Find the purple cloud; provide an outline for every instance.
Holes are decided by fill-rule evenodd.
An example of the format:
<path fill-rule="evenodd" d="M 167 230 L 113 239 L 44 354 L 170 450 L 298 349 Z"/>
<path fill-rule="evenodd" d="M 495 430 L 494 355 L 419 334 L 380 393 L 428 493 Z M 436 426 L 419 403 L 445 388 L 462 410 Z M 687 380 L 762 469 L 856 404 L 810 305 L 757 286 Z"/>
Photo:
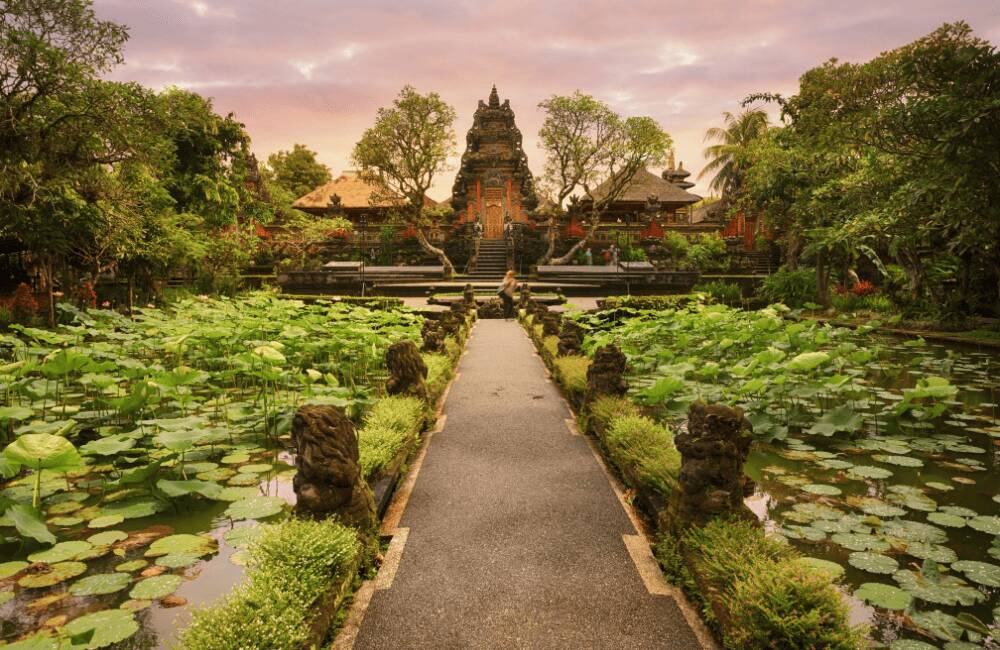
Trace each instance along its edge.
<path fill-rule="evenodd" d="M 543 163 L 536 136 L 542 118 L 535 105 L 547 96 L 581 89 L 604 100 L 626 115 L 652 115 L 674 136 L 678 158 L 695 174 L 702 168 L 703 131 L 720 123 L 723 110 L 738 111 L 741 98 L 754 91 L 794 92 L 799 74 L 831 57 L 858 62 L 922 36 L 943 23 L 963 19 L 983 38 L 1000 41 L 1000 5 L 974 0 L 904 0 L 823 2 L 816 0 L 704 0 L 700 3 L 657 0 L 572 2 L 434 0 L 416 2 L 290 0 L 283 2 L 256 0 L 94 0 L 98 14 L 131 27 L 125 64 L 111 75 L 157 87 L 178 85 L 212 97 L 219 111 L 233 111 L 247 126 L 259 157 L 301 141 L 319 152 L 321 159 L 337 172 L 349 166 L 350 150 L 379 107 L 388 104 L 404 84 L 437 91 L 458 110 L 457 135 L 461 144 L 478 100 L 485 99 L 493 82 L 514 107 L 532 168 L 539 173 Z M 449 194 L 453 176 L 449 172 L 437 181 L 431 195 L 441 200 Z M 706 193 L 707 178 L 694 189 Z"/>

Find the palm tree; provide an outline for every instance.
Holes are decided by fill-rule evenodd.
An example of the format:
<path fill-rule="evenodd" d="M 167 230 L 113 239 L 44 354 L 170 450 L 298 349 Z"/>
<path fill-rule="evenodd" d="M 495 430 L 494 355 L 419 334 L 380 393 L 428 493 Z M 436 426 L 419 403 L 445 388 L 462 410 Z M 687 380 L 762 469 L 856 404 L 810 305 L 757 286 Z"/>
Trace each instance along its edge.
<path fill-rule="evenodd" d="M 732 198 L 737 194 L 743 183 L 743 172 L 741 163 L 750 144 L 762 136 L 769 127 L 768 117 L 765 111 L 758 109 L 748 109 L 735 116 L 728 111 L 724 113 L 725 128 L 714 127 L 707 130 L 704 140 L 717 142 L 703 149 L 703 156 L 710 161 L 699 174 L 699 179 L 709 174 L 715 174 L 709 186 L 713 191 L 719 191 L 725 200 Z"/>

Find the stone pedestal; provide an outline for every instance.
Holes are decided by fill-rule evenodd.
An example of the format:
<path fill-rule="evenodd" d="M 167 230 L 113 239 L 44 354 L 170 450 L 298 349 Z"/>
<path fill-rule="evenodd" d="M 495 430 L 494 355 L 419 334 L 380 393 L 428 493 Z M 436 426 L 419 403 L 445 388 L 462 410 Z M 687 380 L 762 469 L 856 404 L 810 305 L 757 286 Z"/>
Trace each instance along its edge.
<path fill-rule="evenodd" d="M 559 334 L 558 354 L 563 356 L 570 355 L 582 355 L 582 345 L 585 333 L 582 327 L 575 321 L 565 318 L 562 322 L 562 328 Z"/>
<path fill-rule="evenodd" d="M 699 526 L 716 517 L 737 517 L 756 522 L 756 518 L 744 503 L 744 498 L 753 492 L 754 484 L 744 473 L 744 465 L 748 457 L 752 441 L 752 426 L 741 409 L 720 405 L 707 405 L 699 401 L 690 406 L 687 430 L 675 436 L 675 445 L 683 458 L 679 478 L 679 488 L 674 494 L 668 510 L 669 524 L 677 533 L 691 526 Z"/>
<path fill-rule="evenodd" d="M 320 518 L 336 515 L 342 523 L 355 527 L 365 536 L 373 536 L 377 523 L 374 502 L 370 488 L 361 473 L 357 436 L 354 425 L 341 409 L 330 405 L 305 405 L 299 408 L 293 420 L 291 439 L 296 451 L 296 474 L 293 480 L 293 488 L 297 497 L 295 509 L 298 515 Z"/>
<path fill-rule="evenodd" d="M 590 402 L 601 396 L 624 396 L 629 388 L 624 376 L 627 364 L 627 358 L 616 345 L 610 344 L 599 348 L 595 352 L 593 360 L 587 372 L 587 380 L 588 384 L 587 401 Z"/>

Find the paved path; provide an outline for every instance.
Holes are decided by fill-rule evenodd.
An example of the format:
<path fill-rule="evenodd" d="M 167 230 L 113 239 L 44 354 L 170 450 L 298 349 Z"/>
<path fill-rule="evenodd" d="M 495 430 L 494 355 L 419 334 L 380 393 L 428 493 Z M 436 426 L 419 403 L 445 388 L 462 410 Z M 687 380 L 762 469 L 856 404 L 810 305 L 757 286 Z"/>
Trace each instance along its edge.
<path fill-rule="evenodd" d="M 380 573 L 381 588 L 375 590 L 353 647 L 360 649 L 463 648 L 655 648 L 697 649 L 701 647 L 671 595 L 651 595 L 625 542 L 649 554 L 585 440 L 567 427 L 568 410 L 555 386 L 545 379 L 545 368 L 518 323 L 486 319 L 477 324 L 445 407 L 446 425 L 431 441 L 398 529 L 405 542 L 391 586 Z"/>

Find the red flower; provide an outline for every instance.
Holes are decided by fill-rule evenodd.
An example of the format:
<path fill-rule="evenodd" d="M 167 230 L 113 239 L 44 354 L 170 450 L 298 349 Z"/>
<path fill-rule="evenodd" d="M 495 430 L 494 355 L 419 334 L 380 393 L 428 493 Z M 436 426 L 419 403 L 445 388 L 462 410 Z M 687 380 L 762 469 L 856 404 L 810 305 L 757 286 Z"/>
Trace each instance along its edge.
<path fill-rule="evenodd" d="M 852 291 L 855 296 L 865 296 L 877 293 L 877 289 L 874 284 L 866 280 L 860 280 L 853 286 Z"/>

